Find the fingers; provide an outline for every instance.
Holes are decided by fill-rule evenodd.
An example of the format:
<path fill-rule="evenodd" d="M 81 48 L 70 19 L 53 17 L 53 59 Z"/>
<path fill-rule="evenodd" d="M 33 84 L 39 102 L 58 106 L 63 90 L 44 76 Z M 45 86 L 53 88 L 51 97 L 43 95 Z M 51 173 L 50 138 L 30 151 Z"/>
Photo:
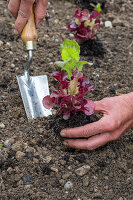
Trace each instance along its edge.
<path fill-rule="evenodd" d="M 101 99 L 103 100 L 97 101 L 94 102 L 95 106 L 95 113 L 105 113 L 105 109 L 106 111 L 105 106 L 105 102 L 104 104 L 105 100 L 106 99 Z"/>
<path fill-rule="evenodd" d="M 110 141 L 111 141 L 110 133 L 102 133 L 104 134 L 99 134 L 95 136 L 93 136 L 90 138 L 86 140 L 87 139 L 83 139 L 79 140 L 81 139 L 73 140 L 67 140 L 63 143 L 66 145 L 70 147 L 78 149 L 93 150 L 99 147 L 104 145 Z"/>
<path fill-rule="evenodd" d="M 61 131 L 60 135 L 63 137 L 74 138 L 78 138 L 82 137 L 86 138 L 100 133 L 104 133 L 110 131 L 114 128 L 115 124 L 114 124 L 113 120 L 111 120 L 107 110 L 105 107 L 105 103 L 103 102 L 106 100 L 103 100 L 94 102 L 95 104 L 95 113 L 103 113 L 104 115 L 99 121 L 88 124 L 87 125 L 75 128 L 65 129 Z"/>
<path fill-rule="evenodd" d="M 26 0 L 21 0 L 20 6 L 19 9 L 18 14 L 14 27 L 16 30 L 15 32 L 18 33 L 16 32 L 20 33 L 23 29 L 30 15 L 33 3 L 34 3 L 34 0 L 28 0 L 24 1 Z M 14 0 L 15 2 L 17 1 L 15 0 Z M 9 0 L 11 1 L 13 0 Z"/>
<path fill-rule="evenodd" d="M 80 138 L 80 137 L 84 138 L 89 137 L 96 134 L 102 133 L 108 131 L 108 124 L 106 118 L 101 118 L 99 121 L 88 124 L 84 126 L 74 128 L 66 129 L 62 130 L 60 134 L 62 137 L 75 138 Z"/>
<path fill-rule="evenodd" d="M 20 33 L 23 29 L 30 15 L 33 4 L 35 1 L 35 0 L 8 0 L 9 3 L 8 8 L 9 10 L 16 19 L 15 25 L 14 26 L 15 30 L 14 33 L 16 34 Z M 45 17 L 47 4 L 48 4 L 48 0 L 36 0 L 36 4 L 35 11 L 35 22 L 37 26 L 44 17 Z"/>
<path fill-rule="evenodd" d="M 35 17 L 36 27 L 40 22 L 44 17 L 45 17 L 47 5 L 48 4 L 48 0 L 38 0 L 36 4 L 35 13 Z"/>
<path fill-rule="evenodd" d="M 19 9 L 20 4 L 20 0 L 15 1 L 17 0 L 8 0 L 9 4 L 8 5 L 8 9 L 12 14 L 15 18 L 17 17 Z"/>

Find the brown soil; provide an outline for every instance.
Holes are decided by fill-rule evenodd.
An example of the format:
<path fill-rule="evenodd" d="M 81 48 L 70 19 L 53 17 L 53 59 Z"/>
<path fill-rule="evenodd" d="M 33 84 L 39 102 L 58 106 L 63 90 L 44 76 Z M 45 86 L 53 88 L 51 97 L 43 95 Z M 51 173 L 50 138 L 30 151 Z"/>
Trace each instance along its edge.
<path fill-rule="evenodd" d="M 91 12 L 93 10 L 95 6 L 99 3 L 101 4 L 101 8 L 104 9 L 105 9 L 106 0 L 75 0 L 75 3 L 83 9 L 87 9 L 86 8 L 90 10 Z"/>
<path fill-rule="evenodd" d="M 104 146 L 94 151 L 81 151 L 65 148 L 59 135 L 61 129 L 68 126 L 82 125 L 73 118 L 67 122 L 55 115 L 47 118 L 35 120 L 31 122 L 27 122 L 25 113 L 16 78 L 16 75 L 23 75 L 23 66 L 26 62 L 27 58 L 27 54 L 23 49 L 21 38 L 12 34 L 12 27 L 9 22 L 14 22 L 14 20 L 8 12 L 7 9 L 6 1 L 0 1 L 0 71 L 1 69 L 0 80 L 0 145 L 9 140 L 10 148 L 0 147 L 0 199 L 5 200 L 66 200 L 91 200 L 96 199 L 103 200 L 132 200 L 133 188 L 132 184 L 133 180 L 133 130 L 131 130 L 118 140 Z M 95 91 L 88 93 L 87 97 L 94 100 L 98 100 L 108 96 L 112 96 L 133 91 L 133 73 L 132 69 L 133 35 L 132 25 L 133 13 L 133 6 L 131 1 L 122 0 L 111 1 L 107 0 L 106 5 L 106 13 L 102 14 L 103 25 L 97 35 L 105 51 L 104 56 L 102 50 L 97 52 L 98 55 L 88 53 L 88 55 L 81 56 L 81 60 L 93 61 L 94 65 L 90 67 L 84 67 L 83 71 L 92 83 L 96 83 L 97 86 Z M 60 60 L 59 45 L 67 38 L 71 39 L 72 35 L 69 34 L 66 27 L 74 13 L 77 6 L 74 3 L 65 1 L 52 1 L 48 7 L 48 11 L 51 17 L 49 21 L 50 25 L 48 29 L 44 20 L 40 26 L 38 32 L 39 36 L 38 49 L 34 54 L 34 59 L 31 68 L 32 75 L 39 75 L 44 74 L 48 75 L 50 90 L 55 89 L 56 82 L 50 76 L 51 72 L 58 70 L 54 64 L 55 61 Z M 76 170 L 85 165 L 89 165 L 90 169 L 82 176 L 77 174 Z M 64 186 L 67 181 L 73 182 L 73 188 L 66 193 Z M 105 28 L 104 23 L 107 19 L 112 22 L 113 28 Z M 89 123 L 90 118 L 85 117 L 84 122 Z M 95 49 L 100 46 L 95 45 Z"/>

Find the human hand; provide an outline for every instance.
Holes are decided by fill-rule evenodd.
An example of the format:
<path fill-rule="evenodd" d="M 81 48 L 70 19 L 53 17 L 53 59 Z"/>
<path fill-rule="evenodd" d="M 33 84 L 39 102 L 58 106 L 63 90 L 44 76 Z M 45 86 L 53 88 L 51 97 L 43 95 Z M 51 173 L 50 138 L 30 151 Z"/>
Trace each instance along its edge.
<path fill-rule="evenodd" d="M 107 98 L 95 102 L 95 113 L 103 113 L 103 117 L 98 121 L 81 127 L 66 129 L 62 130 L 60 134 L 61 134 L 62 137 L 70 138 L 74 138 L 73 139 L 69 139 L 64 141 L 64 145 L 66 145 L 73 148 L 82 149 L 93 150 L 111 141 L 116 140 L 127 130 L 132 127 L 133 127 L 133 92 L 131 93 L 119 96 Z M 75 139 L 77 138 L 83 138 L 79 139 Z M 88 139 L 83 139 L 84 138 L 86 138 Z"/>
<path fill-rule="evenodd" d="M 44 17 L 45 17 L 47 4 L 48 4 L 48 0 L 16 0 L 8 0 L 9 4 L 8 3 L 8 8 L 9 10 L 16 19 L 14 26 L 14 32 L 15 34 L 19 34 L 23 29 L 26 23 L 29 18 L 33 4 L 36 3 L 35 8 L 35 19 L 36 27 L 40 22 Z"/>

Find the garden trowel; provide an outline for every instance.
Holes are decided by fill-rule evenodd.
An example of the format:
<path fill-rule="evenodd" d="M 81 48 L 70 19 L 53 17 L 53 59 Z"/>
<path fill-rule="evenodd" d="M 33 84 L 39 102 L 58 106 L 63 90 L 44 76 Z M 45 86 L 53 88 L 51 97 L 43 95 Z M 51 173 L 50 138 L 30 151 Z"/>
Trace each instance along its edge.
<path fill-rule="evenodd" d="M 32 62 L 33 54 L 33 50 L 36 49 L 37 39 L 37 34 L 34 17 L 34 8 L 33 6 L 29 19 L 22 32 L 22 33 L 21 37 L 25 45 L 25 50 L 29 51 L 28 52 L 28 59 L 27 63 L 24 68 L 24 75 L 20 77 L 17 76 L 17 78 L 21 94 L 24 105 L 28 120 L 34 119 L 38 117 L 42 117 L 47 116 L 52 114 L 50 110 L 45 109 L 42 102 L 43 98 L 47 95 L 49 95 L 49 91 L 48 80 L 46 75 L 36 76 L 30 76 L 29 73 L 29 68 Z"/>

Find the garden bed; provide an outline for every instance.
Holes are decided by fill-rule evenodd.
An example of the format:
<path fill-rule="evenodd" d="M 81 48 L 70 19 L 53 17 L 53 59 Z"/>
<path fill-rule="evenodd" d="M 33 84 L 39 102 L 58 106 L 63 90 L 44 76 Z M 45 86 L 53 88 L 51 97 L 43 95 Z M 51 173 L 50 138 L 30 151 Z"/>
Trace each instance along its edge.
<path fill-rule="evenodd" d="M 23 45 L 20 37 L 13 35 L 11 22 L 15 21 L 8 12 L 6 2 L 1 0 L 0 5 L 0 72 L 0 145 L 9 139 L 10 148 L 0 147 L 0 198 L 3 200 L 29 200 L 66 200 L 91 200 L 96 199 L 103 200 L 132 200 L 133 189 L 132 185 L 133 175 L 133 161 L 132 157 L 133 153 L 133 130 L 129 131 L 117 141 L 112 142 L 94 151 L 84 151 L 69 149 L 63 146 L 62 139 L 58 134 L 63 127 L 79 125 L 81 120 L 78 122 L 73 118 L 66 122 L 56 115 L 27 122 L 26 116 L 16 78 L 16 75 L 23 75 L 23 66 L 27 60 L 27 54 L 23 49 Z M 96 51 L 96 56 L 93 52 L 87 55 L 81 54 L 81 60 L 93 61 L 94 65 L 83 67 L 83 72 L 92 83 L 97 85 L 96 89 L 88 93 L 87 97 L 93 100 L 99 100 L 105 97 L 123 94 L 133 91 L 133 70 L 132 66 L 133 38 L 132 22 L 133 14 L 132 10 L 133 8 L 131 1 L 122 0 L 111 1 L 107 0 L 105 6 L 107 11 L 102 16 L 103 24 L 97 35 L 100 41 L 101 47 L 101 51 Z M 50 25 L 48 28 L 43 20 L 38 31 L 39 38 L 38 45 L 38 49 L 34 54 L 33 63 L 31 67 L 31 71 L 32 75 L 40 75 L 44 74 L 48 75 L 49 81 L 50 91 L 55 90 L 56 81 L 49 75 L 54 71 L 58 70 L 54 62 L 61 59 L 59 49 L 62 42 L 66 39 L 73 39 L 73 35 L 68 32 L 66 27 L 71 20 L 77 6 L 74 3 L 66 1 L 51 1 L 47 9 L 51 17 L 49 21 Z M 77 169 L 86 165 L 90 166 L 84 175 L 77 173 Z M 71 181 L 73 185 L 72 189 L 66 193 L 64 186 L 67 181 Z M 105 28 L 104 23 L 107 19 L 112 22 L 113 28 Z M 85 117 L 84 124 L 89 123 L 89 118 Z"/>

